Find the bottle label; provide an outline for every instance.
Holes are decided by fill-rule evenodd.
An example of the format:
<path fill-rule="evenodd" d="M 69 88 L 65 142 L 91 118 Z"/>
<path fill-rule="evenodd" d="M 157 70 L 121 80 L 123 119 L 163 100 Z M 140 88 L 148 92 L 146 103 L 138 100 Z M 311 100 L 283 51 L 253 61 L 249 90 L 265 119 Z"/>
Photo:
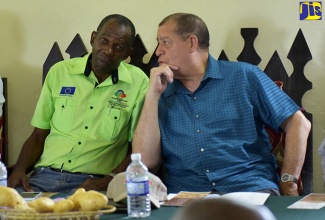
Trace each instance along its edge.
<path fill-rule="evenodd" d="M 134 182 L 128 181 L 126 185 L 127 185 L 127 194 L 130 196 L 144 196 L 149 194 L 149 181 Z"/>

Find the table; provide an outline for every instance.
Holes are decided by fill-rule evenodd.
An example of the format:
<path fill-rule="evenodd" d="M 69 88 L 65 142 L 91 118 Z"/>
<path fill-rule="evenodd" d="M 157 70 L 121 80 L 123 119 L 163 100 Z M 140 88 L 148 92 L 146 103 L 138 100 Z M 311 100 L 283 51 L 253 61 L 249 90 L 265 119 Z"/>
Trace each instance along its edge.
<path fill-rule="evenodd" d="M 302 197 L 294 197 L 284 196 L 280 197 L 274 196 L 270 196 L 266 202 L 265 205 L 270 209 L 277 219 L 278 220 L 318 220 L 325 219 L 325 207 L 322 208 L 317 210 L 295 209 L 287 209 L 287 207 L 300 199 L 304 198 Z"/>
<path fill-rule="evenodd" d="M 277 220 L 325 220 L 325 207 L 317 210 L 288 209 L 287 208 L 288 206 L 297 201 L 303 197 L 275 196 L 270 196 L 265 204 L 273 213 Z M 183 207 L 162 207 L 159 209 L 153 209 L 150 216 L 144 219 L 149 220 L 167 220 L 171 219 L 174 214 Z M 102 215 L 99 219 L 116 219 L 114 220 L 123 219 L 132 219 L 127 217 L 127 213 L 112 213 L 110 214 Z"/>

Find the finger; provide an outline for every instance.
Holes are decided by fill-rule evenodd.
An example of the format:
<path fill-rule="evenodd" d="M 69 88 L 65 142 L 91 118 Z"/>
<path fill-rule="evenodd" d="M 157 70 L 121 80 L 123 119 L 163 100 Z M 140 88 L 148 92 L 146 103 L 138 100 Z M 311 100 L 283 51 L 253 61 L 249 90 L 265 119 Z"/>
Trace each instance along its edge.
<path fill-rule="evenodd" d="M 32 192 L 33 190 L 31 187 L 27 178 L 24 178 L 24 180 L 23 178 L 21 182 L 23 187 L 27 192 Z"/>
<path fill-rule="evenodd" d="M 173 81 L 173 73 L 169 74 L 164 73 L 160 76 L 161 78 L 161 79 L 168 82 L 168 83 L 172 83 Z"/>
<path fill-rule="evenodd" d="M 173 74 L 169 74 L 163 73 L 160 75 L 161 81 L 167 81 L 168 83 L 172 83 L 173 81 Z"/>
<path fill-rule="evenodd" d="M 173 73 L 172 69 L 168 68 L 167 74 L 168 73 L 167 77 L 167 81 L 170 83 L 172 83 L 174 78 L 174 71 Z"/>
<path fill-rule="evenodd" d="M 176 70 L 180 69 L 176 66 L 169 64 L 167 65 L 171 68 L 169 69 Z"/>
<path fill-rule="evenodd" d="M 172 64 L 166 63 L 160 63 L 159 67 L 160 65 L 160 67 L 165 66 L 169 66 L 170 68 L 170 69 L 174 70 L 178 70 L 178 67 Z"/>
<path fill-rule="evenodd" d="M 166 65 L 164 66 L 162 66 L 160 70 L 160 75 L 161 79 L 166 81 L 170 83 L 173 82 L 174 73 L 173 72 L 171 68 L 169 67 L 171 66 Z"/>

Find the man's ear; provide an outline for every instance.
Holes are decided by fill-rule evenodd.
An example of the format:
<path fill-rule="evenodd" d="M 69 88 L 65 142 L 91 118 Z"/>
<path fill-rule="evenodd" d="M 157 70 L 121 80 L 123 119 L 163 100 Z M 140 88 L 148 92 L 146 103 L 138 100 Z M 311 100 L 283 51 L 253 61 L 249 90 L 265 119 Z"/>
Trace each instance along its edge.
<path fill-rule="evenodd" d="M 125 59 L 126 59 L 132 54 L 134 50 L 133 47 L 130 47 L 126 52 L 124 58 Z"/>
<path fill-rule="evenodd" d="M 91 46 L 93 46 L 97 33 L 96 31 L 93 31 L 91 35 L 90 42 Z"/>
<path fill-rule="evenodd" d="M 191 53 L 197 50 L 198 48 L 198 39 L 195 35 L 191 35 L 189 38 L 190 42 L 190 51 Z"/>

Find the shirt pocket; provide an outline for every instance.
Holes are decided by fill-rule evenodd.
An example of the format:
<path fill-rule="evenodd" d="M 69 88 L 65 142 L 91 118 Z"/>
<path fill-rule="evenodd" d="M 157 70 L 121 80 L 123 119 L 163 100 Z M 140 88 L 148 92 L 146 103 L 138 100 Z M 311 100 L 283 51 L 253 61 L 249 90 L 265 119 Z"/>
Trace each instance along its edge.
<path fill-rule="evenodd" d="M 104 118 L 100 131 L 101 136 L 106 140 L 111 141 L 116 140 L 123 131 L 125 130 L 128 123 L 129 114 L 125 111 L 118 109 L 113 108 L 109 108 L 106 112 Z"/>
<path fill-rule="evenodd" d="M 67 131 L 71 130 L 75 113 L 77 102 L 76 100 L 63 98 L 57 98 L 55 102 L 55 111 L 52 119 L 52 123 L 55 128 L 60 131 Z"/>

